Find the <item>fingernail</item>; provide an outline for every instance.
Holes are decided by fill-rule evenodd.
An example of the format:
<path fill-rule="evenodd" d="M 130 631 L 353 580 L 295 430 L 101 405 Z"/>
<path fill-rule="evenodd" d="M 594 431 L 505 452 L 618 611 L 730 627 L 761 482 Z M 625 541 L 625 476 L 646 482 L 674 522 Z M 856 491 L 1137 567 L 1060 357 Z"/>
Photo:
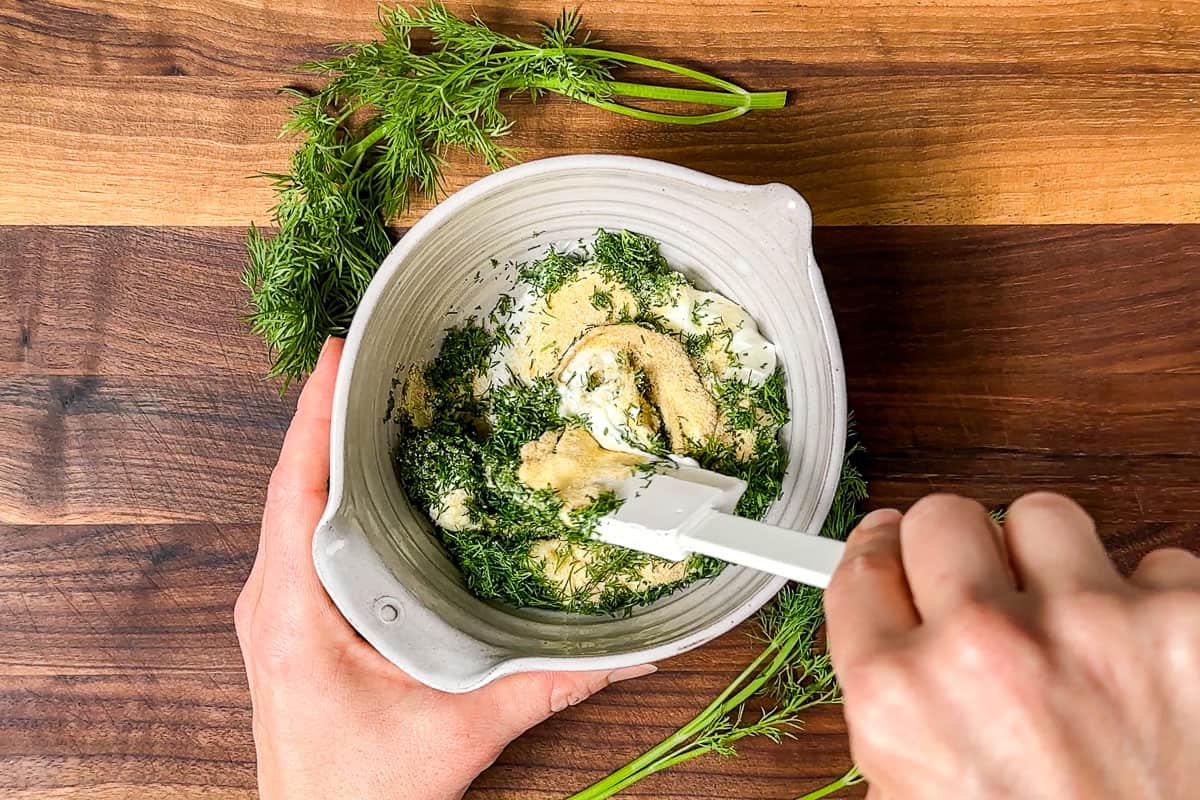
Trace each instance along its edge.
<path fill-rule="evenodd" d="M 892 508 L 881 508 L 873 511 L 867 514 L 859 523 L 857 527 L 864 529 L 879 527 L 885 525 L 898 523 L 903 515 L 899 510 Z"/>
<path fill-rule="evenodd" d="M 658 668 L 655 664 L 643 664 L 615 670 L 608 675 L 608 681 L 610 685 L 626 680 L 642 677 L 656 672 Z"/>
<path fill-rule="evenodd" d="M 329 336 L 325 340 L 320 351 L 319 358 L 324 356 L 324 355 L 329 348 L 334 338 L 335 337 Z"/>

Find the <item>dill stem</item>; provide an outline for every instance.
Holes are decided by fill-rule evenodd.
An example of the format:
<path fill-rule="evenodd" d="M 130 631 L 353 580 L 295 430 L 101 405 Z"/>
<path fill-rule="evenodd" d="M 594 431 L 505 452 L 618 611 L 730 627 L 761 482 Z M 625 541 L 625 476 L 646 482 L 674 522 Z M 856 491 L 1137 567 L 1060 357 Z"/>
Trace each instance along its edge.
<path fill-rule="evenodd" d="M 664 740 L 599 781 L 569 797 L 565 800 L 601 800 L 610 796 L 647 775 L 662 769 L 658 764 L 671 758 L 671 754 L 679 752 L 681 746 L 687 745 L 690 738 L 713 719 L 719 718 L 720 712 L 717 701 L 713 701 L 690 721 Z"/>
<path fill-rule="evenodd" d="M 795 799 L 798 800 L 819 800 L 843 788 L 862 782 L 863 777 L 856 766 L 851 766 L 843 776 L 824 786 Z"/>
<path fill-rule="evenodd" d="M 607 787 L 605 793 L 597 795 L 586 795 L 591 800 L 601 800 L 617 793 L 651 775 L 706 754 L 713 751 L 710 748 L 696 742 L 690 742 L 652 763 L 626 777 L 615 785 Z M 745 728 L 734 732 L 724 739 L 724 743 L 731 744 L 758 732 L 750 728 Z M 789 710 L 789 714 L 795 714 L 827 701 L 820 698 L 811 698 Z M 846 781 L 848 773 L 838 781 L 823 788 L 826 794 L 848 785 L 858 782 L 857 780 Z M 797 800 L 816 800 L 824 795 L 813 794 Z M 733 711 L 737 706 L 727 706 L 718 718 Z"/>
<path fill-rule="evenodd" d="M 729 120 L 747 113 L 750 109 L 746 106 L 739 106 L 718 112 L 696 115 L 663 113 L 644 110 L 608 100 L 589 97 L 576 97 L 577 100 L 604 110 L 645 121 L 681 125 L 702 125 Z"/>
<path fill-rule="evenodd" d="M 786 101 L 786 91 L 756 92 L 745 94 L 686 89 L 647 84 L 610 81 L 608 84 L 614 95 L 710 105 L 754 109 L 771 109 L 783 107 Z"/>
<path fill-rule="evenodd" d="M 689 68 L 663 61 L 615 51 L 584 47 L 570 47 L 562 49 L 565 54 L 587 56 L 624 62 L 672 73 L 720 88 L 733 94 L 750 95 L 749 91 L 729 81 Z"/>
<path fill-rule="evenodd" d="M 585 797 L 589 800 L 602 800 L 618 793 L 651 775 L 692 759 L 706 751 L 695 748 L 688 748 L 658 761 L 637 772 L 630 775 L 614 785 L 608 787 L 600 793 L 572 796 L 575 797 Z"/>
<path fill-rule="evenodd" d="M 717 92 L 614 81 L 609 81 L 608 85 L 614 95 L 675 102 L 689 102 L 705 105 L 727 107 L 726 111 L 700 115 L 670 114 L 637 109 L 607 99 L 577 96 L 573 98 L 605 110 L 648 121 L 672 124 L 699 125 L 728 120 L 755 109 L 778 109 L 786 105 L 786 91 L 751 92 L 732 82 L 689 68 L 663 61 L 615 51 L 584 47 L 549 48 L 530 46 L 525 49 L 489 53 L 484 59 L 522 59 L 560 55 L 589 57 L 638 65 L 688 78 L 721 89 Z M 538 88 L 562 94 L 566 93 L 560 81 L 546 79 L 533 82 Z"/>
<path fill-rule="evenodd" d="M 367 151 L 375 144 L 379 142 L 386 135 L 386 131 L 382 126 L 378 126 L 368 134 L 345 150 L 347 156 L 354 159 L 354 168 L 351 173 L 351 179 L 357 172 L 360 164 Z"/>
<path fill-rule="evenodd" d="M 772 642 L 712 701 L 690 721 L 660 743 L 592 785 L 569 797 L 565 800 L 602 800 L 645 777 L 680 762 L 695 757 L 705 751 L 697 748 L 689 740 L 713 722 L 727 715 L 747 699 L 760 691 L 770 677 L 777 673 L 791 653 L 796 640 L 790 640 L 793 646 Z M 772 662 L 763 668 L 769 657 Z"/>
<path fill-rule="evenodd" d="M 725 702 L 737 689 L 740 685 L 756 672 L 772 653 L 780 646 L 772 641 L 717 697 L 713 700 L 705 710 L 726 704 Z"/>
<path fill-rule="evenodd" d="M 782 108 L 786 103 L 787 91 L 751 92 L 729 81 L 689 68 L 667 62 L 614 51 L 583 47 L 552 48 L 530 47 L 525 49 L 489 53 L 480 60 L 502 60 L 563 55 L 586 56 L 639 65 L 689 78 L 722 89 L 718 91 L 699 90 L 617 81 L 606 82 L 614 96 L 697 104 L 721 107 L 726 110 L 707 114 L 674 114 L 644 110 L 594 96 L 572 98 L 605 110 L 646 121 L 686 125 L 700 125 L 728 120 L 753 110 Z M 347 155 L 355 160 L 354 175 L 365 153 L 387 134 L 384 128 L 378 127 L 347 149 Z M 563 82 L 553 79 L 527 80 L 524 85 L 571 97 Z M 339 121 L 347 118 L 356 108 L 344 113 Z"/>

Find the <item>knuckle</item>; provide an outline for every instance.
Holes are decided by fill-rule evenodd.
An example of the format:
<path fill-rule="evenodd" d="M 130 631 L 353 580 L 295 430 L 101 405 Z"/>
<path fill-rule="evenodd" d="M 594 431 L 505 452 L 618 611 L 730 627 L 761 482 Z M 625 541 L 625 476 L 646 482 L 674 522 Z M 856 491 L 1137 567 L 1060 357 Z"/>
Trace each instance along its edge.
<path fill-rule="evenodd" d="M 877 548 L 868 547 L 850 552 L 841 562 L 830 580 L 830 590 L 837 590 L 846 585 L 858 584 L 863 581 L 871 582 L 886 578 L 892 578 L 903 574 L 902 564 L 893 553 Z"/>
<path fill-rule="evenodd" d="M 586 699 L 597 689 L 602 686 L 580 681 L 569 674 L 554 672 L 547 676 L 545 689 L 542 695 L 546 700 L 548 713 L 555 713 L 580 703 Z"/>
<path fill-rule="evenodd" d="M 875 549 L 897 537 L 897 530 L 886 526 L 861 527 L 861 526 L 854 529 L 846 543 L 854 549 Z"/>
<path fill-rule="evenodd" d="M 255 600 L 244 588 L 236 600 L 233 611 L 233 616 L 235 629 L 241 637 L 248 634 L 252 619 L 254 610 Z"/>
<path fill-rule="evenodd" d="M 857 664 L 838 674 L 844 695 L 844 711 L 848 726 L 857 745 L 869 750 L 889 751 L 898 733 L 906 727 L 906 721 L 919 696 L 922 670 L 920 662 L 899 651 L 895 651 L 863 663 Z"/>
<path fill-rule="evenodd" d="M 1137 625 L 1136 596 L 1133 592 L 1080 591 L 1071 594 L 1060 596 L 1045 604 L 1042 611 L 1045 631 L 1055 647 L 1065 653 L 1085 658 L 1096 651 L 1098 642 L 1138 641 L 1141 637 Z"/>
<path fill-rule="evenodd" d="M 1139 562 L 1137 571 L 1153 571 L 1178 567 L 1192 568 L 1200 564 L 1200 558 L 1189 551 L 1181 548 L 1167 547 L 1153 550 L 1143 556 Z"/>
<path fill-rule="evenodd" d="M 252 639 L 250 648 L 255 674 L 275 685 L 284 685 L 297 677 L 301 670 L 300 664 L 293 654 L 293 650 L 276 640 Z"/>
<path fill-rule="evenodd" d="M 304 644 L 306 640 L 302 628 L 293 620 L 256 613 L 249 626 L 249 645 L 256 671 L 269 680 L 283 682 L 298 676 L 305 668 Z"/>
<path fill-rule="evenodd" d="M 1022 495 L 1010 505 L 1007 516 L 1010 520 L 1031 512 L 1041 515 L 1046 515 L 1073 521 L 1083 521 L 1088 525 L 1094 527 L 1094 523 L 1091 517 L 1076 501 L 1062 494 L 1048 491 L 1038 491 Z"/>
<path fill-rule="evenodd" d="M 539 677 L 537 686 L 534 691 L 536 697 L 540 698 L 542 704 L 539 712 L 547 716 L 561 710 L 568 705 L 565 699 L 566 691 L 564 684 L 564 676 L 557 672 L 547 672 Z"/>
<path fill-rule="evenodd" d="M 883 508 L 868 513 L 858 522 L 851 533 L 850 538 L 861 538 L 865 535 L 872 532 L 888 532 L 896 529 L 903 518 L 903 514 L 899 510 L 890 508 Z"/>
<path fill-rule="evenodd" d="M 1018 498 L 1010 505 L 1010 509 L 1019 506 L 1031 507 L 1035 506 L 1056 508 L 1061 507 L 1077 507 L 1076 503 L 1067 496 L 1057 492 L 1041 490 L 1024 494 Z"/>
<path fill-rule="evenodd" d="M 909 685 L 912 681 L 916 666 L 895 650 L 874 657 L 867 661 L 859 662 L 839 671 L 839 680 L 848 705 L 861 703 L 865 705 L 876 705 L 884 698 L 896 692 L 897 688 Z"/>
<path fill-rule="evenodd" d="M 1080 591 L 1062 598 L 1051 607 L 1051 616 L 1057 629 L 1074 628 L 1094 632 L 1110 629 L 1129 618 L 1129 595 L 1100 591 Z"/>
<path fill-rule="evenodd" d="M 1042 669 L 1041 648 L 1032 634 L 1010 613 L 996 605 L 977 601 L 968 601 L 961 606 L 947 623 L 942 638 L 947 663 L 956 669 L 972 671 L 986 671 L 1001 678 L 1009 676 L 1018 681 L 1029 680 Z"/>
<path fill-rule="evenodd" d="M 1149 595 L 1139 602 L 1138 628 L 1151 638 L 1161 663 L 1174 675 L 1194 676 L 1200 672 L 1200 591 L 1186 590 L 1170 590 Z"/>
<path fill-rule="evenodd" d="M 1145 597 L 1138 603 L 1140 614 L 1139 626 L 1151 625 L 1155 629 L 1176 632 L 1185 637 L 1200 641 L 1200 591 L 1180 589 L 1160 592 Z"/>
<path fill-rule="evenodd" d="M 909 510 L 905 513 L 903 523 L 908 523 L 909 528 L 914 523 L 922 523 L 956 513 L 965 507 L 975 508 L 978 504 L 974 501 L 958 495 L 947 493 L 936 493 L 925 496 L 912 505 Z"/>

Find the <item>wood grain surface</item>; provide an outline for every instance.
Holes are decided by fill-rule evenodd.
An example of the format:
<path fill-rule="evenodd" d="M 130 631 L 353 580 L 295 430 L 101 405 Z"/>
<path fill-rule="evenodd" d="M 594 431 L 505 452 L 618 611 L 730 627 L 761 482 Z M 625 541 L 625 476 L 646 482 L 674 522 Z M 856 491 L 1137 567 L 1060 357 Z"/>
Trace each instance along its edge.
<path fill-rule="evenodd" d="M 1097 518 L 1108 549 L 1127 571 L 1148 548 L 1170 543 L 1200 550 L 1200 224 L 1200 165 L 1200 3 L 868 2 L 608 1 L 583 6 L 588 24 L 613 46 L 709 67 L 755 88 L 789 88 L 789 108 L 691 132 L 625 122 L 558 103 L 513 107 L 526 157 L 593 150 L 659 157 L 739 180 L 786 180 L 809 198 L 819 224 L 815 241 L 838 322 L 874 506 L 903 505 L 932 490 L 957 490 L 998 505 L 1031 488 L 1058 488 L 1078 496 Z M 211 0 L 0 2 L 0 77 L 9 118 L 0 127 L 0 797 L 245 799 L 254 795 L 254 757 L 244 676 L 231 621 L 232 604 L 253 558 L 261 499 L 295 400 L 264 380 L 265 354 L 240 321 L 243 224 L 266 218 L 271 195 L 245 176 L 283 164 L 291 145 L 275 139 L 285 106 L 273 88 L 302 79 L 290 67 L 326 52 L 327 43 L 370 35 L 372 2 Z M 756 652 L 744 628 L 664 665 L 656 676 L 611 688 L 521 737 L 473 787 L 471 800 L 558 800 L 639 753 L 700 709 Z M 750 743 L 738 759 L 702 758 L 633 786 L 627 797 L 788 800 L 841 774 L 850 761 L 839 711 L 829 707 L 811 712 L 805 733 L 786 744 Z M 544 1 L 475 4 L 482 17 L 523 33 L 561 7 Z M 450 188 L 482 174 L 477 164 L 451 162 Z"/>
<path fill-rule="evenodd" d="M 756 89 L 791 89 L 791 104 L 780 113 L 747 116 L 724 126 L 668 130 L 551 100 L 534 109 L 513 103 L 522 120 L 511 140 L 527 159 L 577 151 L 632 152 L 685 164 L 738 180 L 779 179 L 803 189 L 820 224 L 927 224 L 1197 222 L 1200 213 L 1200 3 L 1038 4 L 960 0 L 935 7 L 849 3 L 639 3 L 626 1 L 589 3 L 584 11 L 598 35 L 615 46 L 700 63 Z M 78 1 L 74 4 L 24 2 L 0 17 L 8 123 L 0 128 L 0 174 L 9 176 L 0 195 L 0 224 L 239 225 L 268 218 L 269 187 L 245 176 L 283 169 L 291 143 L 276 136 L 286 102 L 274 89 L 308 80 L 289 67 L 327 52 L 326 43 L 369 36 L 374 6 L 368 3 L 124 2 Z M 488 20 L 553 18 L 557 4 L 477 5 Z M 483 174 L 482 164 L 453 158 L 446 188 L 456 189 Z"/>

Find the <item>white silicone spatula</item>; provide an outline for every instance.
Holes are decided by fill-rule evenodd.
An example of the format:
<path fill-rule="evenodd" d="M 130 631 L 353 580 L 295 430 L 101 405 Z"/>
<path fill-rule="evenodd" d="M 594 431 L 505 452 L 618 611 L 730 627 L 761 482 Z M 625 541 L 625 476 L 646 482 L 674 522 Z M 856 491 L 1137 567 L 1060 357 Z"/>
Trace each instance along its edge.
<path fill-rule="evenodd" d="M 595 535 L 599 540 L 676 561 L 696 552 L 817 587 L 825 588 L 843 553 L 843 542 L 759 522 L 731 514 L 746 487 L 745 481 L 690 466 L 682 466 L 664 471 L 628 479 L 615 490 L 624 501 L 619 509 L 600 520 Z"/>

